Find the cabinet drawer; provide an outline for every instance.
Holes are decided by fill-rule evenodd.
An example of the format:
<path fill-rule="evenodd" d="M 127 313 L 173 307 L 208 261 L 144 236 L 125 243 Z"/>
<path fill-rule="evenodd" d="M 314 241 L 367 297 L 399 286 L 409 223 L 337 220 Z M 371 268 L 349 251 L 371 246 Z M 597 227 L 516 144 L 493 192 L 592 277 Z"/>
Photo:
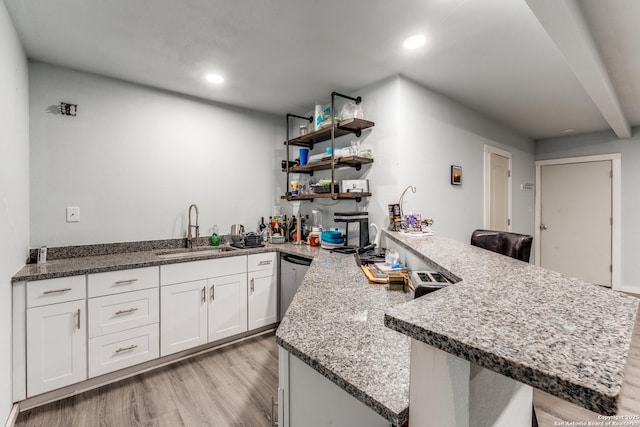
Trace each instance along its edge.
<path fill-rule="evenodd" d="M 189 262 L 166 265 L 161 265 L 161 286 L 194 281 L 215 277 L 223 276 L 247 272 L 246 255 L 238 256 Z"/>
<path fill-rule="evenodd" d="M 151 288 L 158 287 L 159 279 L 159 271 L 158 267 L 147 267 L 143 268 L 123 270 L 92 274 L 88 274 L 88 297 L 91 298 L 100 296 Z"/>
<path fill-rule="evenodd" d="M 81 276 L 75 276 L 37 281 L 27 283 L 27 307 L 36 307 L 51 304 L 72 301 L 86 298 L 86 276 Z"/>
<path fill-rule="evenodd" d="M 89 377 L 93 377 L 154 359 L 159 357 L 159 324 L 154 324 L 89 339 Z"/>
<path fill-rule="evenodd" d="M 89 337 L 91 338 L 103 335 L 150 324 L 159 322 L 159 288 L 148 289 L 88 299 L 89 325 Z"/>
<path fill-rule="evenodd" d="M 265 253 L 248 255 L 247 267 L 247 271 L 252 272 L 250 271 L 270 270 L 275 271 L 276 262 L 277 258 L 277 253 L 273 252 Z"/>

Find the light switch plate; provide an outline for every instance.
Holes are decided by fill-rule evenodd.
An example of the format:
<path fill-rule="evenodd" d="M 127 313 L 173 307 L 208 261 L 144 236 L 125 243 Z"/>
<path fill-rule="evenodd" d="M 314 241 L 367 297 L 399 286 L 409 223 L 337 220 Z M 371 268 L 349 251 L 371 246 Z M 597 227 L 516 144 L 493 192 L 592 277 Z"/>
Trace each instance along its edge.
<path fill-rule="evenodd" d="M 79 222 L 80 220 L 80 212 L 79 207 L 67 207 L 66 210 L 66 221 L 69 222 Z"/>

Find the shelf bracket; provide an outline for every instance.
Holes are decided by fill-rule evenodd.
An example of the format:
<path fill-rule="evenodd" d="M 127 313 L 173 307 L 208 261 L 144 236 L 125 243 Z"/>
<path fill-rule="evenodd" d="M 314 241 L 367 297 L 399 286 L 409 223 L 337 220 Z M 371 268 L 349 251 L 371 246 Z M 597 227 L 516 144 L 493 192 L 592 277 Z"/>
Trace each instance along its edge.
<path fill-rule="evenodd" d="M 337 96 L 354 101 L 356 104 L 360 104 L 362 100 L 360 96 L 356 97 L 355 98 L 350 96 L 339 93 L 334 91 L 333 93 L 332 91 L 332 97 Z"/>
<path fill-rule="evenodd" d="M 290 117 L 297 118 L 308 121 L 310 123 L 314 122 L 313 121 L 313 116 L 311 116 L 307 117 L 293 114 L 286 113 L 287 122 L 288 124 L 288 120 Z"/>

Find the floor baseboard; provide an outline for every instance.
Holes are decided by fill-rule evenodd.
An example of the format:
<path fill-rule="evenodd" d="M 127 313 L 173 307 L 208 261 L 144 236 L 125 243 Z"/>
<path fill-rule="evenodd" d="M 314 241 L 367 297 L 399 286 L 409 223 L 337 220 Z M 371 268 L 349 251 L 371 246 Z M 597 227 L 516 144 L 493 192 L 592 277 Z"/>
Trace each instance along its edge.
<path fill-rule="evenodd" d="M 15 423 L 16 423 L 19 412 L 19 403 L 14 403 L 8 417 L 4 427 L 14 427 Z"/>

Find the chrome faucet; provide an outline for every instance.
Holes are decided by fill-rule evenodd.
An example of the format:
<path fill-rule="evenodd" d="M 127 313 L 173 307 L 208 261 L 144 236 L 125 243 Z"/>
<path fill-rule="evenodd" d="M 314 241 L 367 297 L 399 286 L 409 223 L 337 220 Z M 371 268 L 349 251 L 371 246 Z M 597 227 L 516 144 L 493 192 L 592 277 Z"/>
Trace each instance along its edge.
<path fill-rule="evenodd" d="M 188 226 L 187 247 L 192 249 L 194 240 L 199 238 L 199 228 L 198 219 L 199 213 L 197 205 L 191 204 L 188 211 L 189 220 L 188 221 Z M 196 218 L 195 225 L 192 225 L 191 218 L 191 214 L 192 208 L 195 208 Z M 192 234 L 192 228 L 195 228 L 195 238 Z"/>

